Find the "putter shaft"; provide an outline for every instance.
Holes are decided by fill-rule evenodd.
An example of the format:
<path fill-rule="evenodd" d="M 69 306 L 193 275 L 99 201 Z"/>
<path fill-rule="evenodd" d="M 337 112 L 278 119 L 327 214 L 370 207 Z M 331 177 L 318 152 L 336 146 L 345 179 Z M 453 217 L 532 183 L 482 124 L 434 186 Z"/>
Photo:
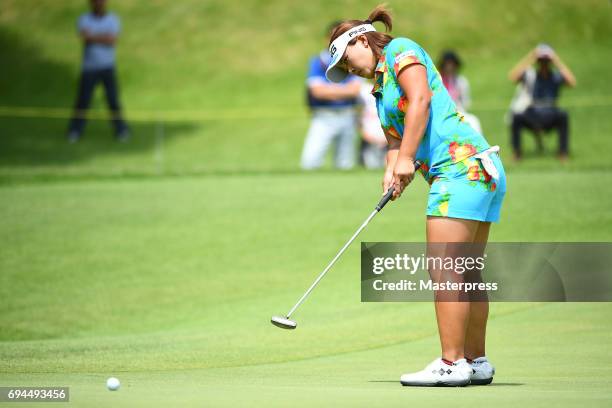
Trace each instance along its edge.
<path fill-rule="evenodd" d="M 391 198 L 394 192 L 394 187 L 390 187 L 387 192 L 381 199 L 379 203 L 365 221 L 361 225 L 349 240 L 336 255 L 323 271 L 304 294 L 287 314 L 286 316 L 287 320 L 302 303 L 339 258 L 377 213 L 381 211 Z M 415 170 L 418 170 L 422 164 L 419 160 L 414 161 Z"/>
<path fill-rule="evenodd" d="M 344 252 L 367 225 L 370 221 L 379 211 L 378 209 L 375 209 L 358 229 L 350 239 L 337 254 L 318 277 L 310 287 L 287 314 L 286 317 L 289 318 L 293 312 L 297 309 L 324 276 Z"/>

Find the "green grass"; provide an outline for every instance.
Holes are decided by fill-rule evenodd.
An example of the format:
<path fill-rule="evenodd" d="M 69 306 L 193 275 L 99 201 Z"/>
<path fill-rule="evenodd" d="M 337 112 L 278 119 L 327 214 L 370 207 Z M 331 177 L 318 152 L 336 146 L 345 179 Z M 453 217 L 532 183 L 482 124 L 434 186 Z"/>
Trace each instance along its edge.
<path fill-rule="evenodd" d="M 398 385 L 399 374 L 421 368 L 439 353 L 433 308 L 429 303 L 383 304 L 360 303 L 359 247 L 352 246 L 295 316 L 301 326 L 295 332 L 280 331 L 269 324 L 270 315 L 286 312 L 369 212 L 379 196 L 380 172 L 365 171 L 300 173 L 297 164 L 309 118 L 303 106 L 306 60 L 323 46 L 323 29 L 334 17 L 365 17 L 374 3 L 351 1 L 295 3 L 279 1 L 126 0 L 110 2 L 123 18 L 124 29 L 118 50 L 122 95 L 135 137 L 127 144 L 115 144 L 105 121 L 92 120 L 81 144 L 65 144 L 66 110 L 73 103 L 80 51 L 73 24 L 85 1 L 0 0 L 0 241 L 0 385 L 70 385 L 72 406 L 433 406 L 472 406 L 479 401 L 495 406 L 609 406 L 611 402 L 611 303 L 492 303 L 487 353 L 499 370 L 493 386 L 461 389 L 406 389 Z M 447 46 L 458 47 L 473 89 L 474 109 L 490 142 L 501 146 L 509 183 L 501 221 L 492 228 L 491 241 L 612 241 L 612 121 L 608 114 L 612 102 L 610 5 L 605 1 L 419 2 L 391 2 L 395 17 L 394 36 L 406 35 L 421 43 L 434 57 Z M 572 160 L 564 167 L 554 160 L 555 135 L 545 138 L 546 154 L 535 156 L 533 139 L 525 135 L 526 161 L 512 164 L 504 113 L 514 88 L 504 77 L 515 61 L 539 41 L 549 41 L 577 74 L 579 87 L 564 92 L 560 103 L 570 111 Z M 360 238 L 365 241 L 423 241 L 426 183 L 418 179 L 400 201 L 387 206 Z M 110 394 L 103 385 L 111 374 L 121 378 L 122 390 Z M 39 115 L 22 115 L 24 107 L 44 108 Z M 99 91 L 93 109 L 103 111 L 104 102 Z"/>
<path fill-rule="evenodd" d="M 286 1 L 248 1 L 236 2 L 185 0 L 180 2 L 133 0 L 109 3 L 122 16 L 124 29 L 117 49 L 123 102 L 135 136 L 129 146 L 114 144 L 107 122 L 91 122 L 82 145 L 67 147 L 64 139 L 68 110 L 74 99 L 81 48 L 74 30 L 76 16 L 83 11 L 83 1 L 29 0 L 4 0 L 0 12 L 0 65 L 4 66 L 0 82 L 0 105 L 9 108 L 0 116 L 0 181 L 93 176 L 180 174 L 207 174 L 223 172 L 294 172 L 309 120 L 304 105 L 304 80 L 308 58 L 324 46 L 324 29 L 335 17 L 365 17 L 373 5 L 355 1 L 312 1 L 298 6 Z M 455 46 L 465 60 L 465 73 L 471 82 L 475 112 L 482 120 L 484 133 L 491 142 L 501 145 L 507 168 L 511 167 L 507 127 L 502 120 L 515 87 L 505 77 L 516 61 L 539 41 L 550 41 L 578 77 L 578 88 L 563 91 L 560 104 L 571 113 L 571 145 L 574 158 L 570 168 L 609 168 L 612 161 L 612 122 L 604 119 L 612 104 L 612 87 L 609 72 L 612 29 L 609 23 L 610 5 L 603 1 L 529 1 L 495 2 L 476 0 L 468 2 L 391 2 L 395 17 L 394 36 L 408 36 L 421 43 L 434 58 L 445 48 Z M 547 156 L 529 161 L 525 169 L 555 170 L 557 163 L 549 159 L 556 147 L 554 135 L 547 138 Z M 54 108 L 60 112 L 40 112 L 42 117 L 17 116 L 19 107 Z M 105 105 L 99 88 L 93 108 L 102 112 Z M 526 153 L 533 151 L 532 138 L 525 134 Z M 592 156 L 593 146 L 597 146 L 598 156 Z"/>
<path fill-rule="evenodd" d="M 134 406 L 200 403 L 215 405 L 286 405 L 294 395 L 305 407 L 331 399 L 347 405 L 399 405 L 404 401 L 422 404 L 440 396 L 437 392 L 401 389 L 396 381 L 401 372 L 418 368 L 438 353 L 432 305 L 428 304 L 360 304 L 358 246 L 352 247 L 296 316 L 301 326 L 296 332 L 280 331 L 268 323 L 269 317 L 290 307 L 324 264 L 369 211 L 378 194 L 378 174 L 363 172 L 342 174 L 225 176 L 152 180 L 142 179 L 33 183 L 2 187 L 3 247 L 0 297 L 3 301 L 0 350 L 1 385 L 45 383 L 71 384 L 73 400 L 79 406 Z M 461 402 L 481 395 L 493 404 L 508 405 L 507 397 L 533 394 L 532 404 L 544 406 L 555 391 L 573 393 L 563 401 L 569 406 L 609 402 L 610 369 L 598 358 L 608 360 L 610 304 L 493 304 L 488 353 L 498 366 L 497 387 L 460 391 Z M 582 180 L 597 173 L 546 174 L 535 183 L 529 174 L 512 175 L 502 223 L 493 228 L 491 240 L 611 240 L 609 214 L 610 199 L 600 199 L 602 192 Z M 389 206 L 362 236 L 363 240 L 422 240 L 426 185 L 420 180 L 402 200 Z M 103 389 L 105 376 L 113 374 L 124 380 L 124 388 L 115 395 Z M 584 200 L 572 200 L 563 189 L 567 186 Z M 537 192 L 544 187 L 548 192 L 548 206 Z M 600 186 L 611 185 L 612 175 L 603 175 Z M 442 391 L 442 399 L 456 400 L 456 394 Z M 570 208 L 554 205 L 565 200 Z M 580 343 L 590 346 L 575 350 Z"/>
<path fill-rule="evenodd" d="M 330 21 L 340 18 L 365 18 L 376 2 L 314 0 L 299 5 L 279 0 L 270 1 L 252 0 L 240 2 L 185 0 L 178 2 L 167 0 L 123 0 L 109 3 L 123 18 L 123 31 L 118 49 L 119 66 L 124 82 L 123 89 L 127 108 L 161 110 L 178 109 L 215 110 L 232 109 L 236 110 L 268 107 L 300 109 L 303 103 L 303 80 L 309 55 L 317 52 L 325 45 L 324 32 Z M 512 64 L 540 41 L 549 41 L 575 70 L 581 85 L 575 92 L 576 96 L 593 97 L 593 93 L 608 97 L 607 64 L 610 44 L 609 5 L 606 1 L 590 0 L 577 3 L 570 0 L 533 2 L 526 0 L 491 2 L 486 0 L 430 2 L 419 0 L 390 2 L 395 17 L 394 36 L 410 36 L 420 43 L 435 57 L 444 47 L 455 46 L 465 57 L 467 73 L 472 79 L 475 99 L 505 103 L 513 88 L 504 78 Z M 80 47 L 75 31 L 75 19 L 83 10 L 83 0 L 4 0 L 0 15 L 0 42 L 3 46 L 3 62 L 10 61 L 1 80 L 3 90 L 0 101 L 23 106 L 72 106 L 72 86 L 78 69 Z M 27 82 L 26 77 L 51 79 L 41 88 L 37 80 Z"/>
<path fill-rule="evenodd" d="M 609 322 L 610 306 L 603 304 L 550 304 L 542 306 L 527 306 L 519 310 L 497 315 L 492 319 L 489 343 L 499 371 L 494 383 L 487 387 L 469 387 L 465 389 L 422 389 L 401 387 L 397 380 L 399 373 L 422 368 L 423 356 L 435 354 L 437 337 L 433 332 L 392 345 L 347 353 L 281 363 L 239 367 L 172 371 L 133 371 L 129 372 L 101 371 L 85 374 L 29 374 L 24 381 L 25 376 L 9 375 L 6 380 L 23 384 L 70 384 L 72 406 L 146 407 L 151 406 L 262 406 L 269 407 L 300 406 L 438 406 L 442 405 L 471 406 L 477 401 L 502 407 L 528 406 L 533 407 L 565 406 L 572 407 L 608 407 L 612 397 L 610 390 Z M 308 336 L 318 345 L 325 346 L 325 342 L 305 333 L 309 328 L 304 327 L 302 331 L 273 333 L 279 342 L 295 343 L 295 337 Z M 416 319 L 427 325 L 433 316 L 411 306 L 405 308 L 406 322 Z M 119 375 L 123 388 L 114 394 L 103 388 L 106 376 L 112 374 Z M 337 336 L 346 335 L 351 339 L 352 328 L 336 328 L 330 324 L 329 330 L 335 330 Z M 517 329 L 530 334 L 516 337 Z M 270 345 L 267 351 L 273 355 L 277 350 Z M 404 330 L 409 334 L 410 326 L 405 323 Z M 577 344 L 589 346 L 575 348 Z"/>

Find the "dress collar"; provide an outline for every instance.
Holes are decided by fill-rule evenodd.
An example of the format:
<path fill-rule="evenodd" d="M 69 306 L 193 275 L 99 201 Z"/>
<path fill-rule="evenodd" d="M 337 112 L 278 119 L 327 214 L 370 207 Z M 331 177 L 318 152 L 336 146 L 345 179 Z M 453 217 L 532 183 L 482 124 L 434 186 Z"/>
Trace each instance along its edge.
<path fill-rule="evenodd" d="M 375 78 L 374 85 L 371 91 L 372 94 L 381 92 L 380 88 L 382 87 L 384 78 L 384 74 L 386 73 L 387 69 L 385 62 L 385 52 L 386 46 L 383 50 L 375 69 Z"/>

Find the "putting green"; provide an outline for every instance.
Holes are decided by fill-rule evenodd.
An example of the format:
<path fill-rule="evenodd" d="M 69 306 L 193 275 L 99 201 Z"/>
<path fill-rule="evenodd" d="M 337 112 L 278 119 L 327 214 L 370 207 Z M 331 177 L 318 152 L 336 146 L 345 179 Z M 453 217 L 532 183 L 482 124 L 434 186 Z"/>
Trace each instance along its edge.
<path fill-rule="evenodd" d="M 549 407 L 553 398 L 556 406 L 608 406 L 612 400 L 610 385 L 611 359 L 607 352 L 612 344 L 612 338 L 609 334 L 609 318 L 612 308 L 609 304 L 524 304 L 519 308 L 495 315 L 490 324 L 489 343 L 490 355 L 499 369 L 495 381 L 491 386 L 460 389 L 412 388 L 399 386 L 398 377 L 404 371 L 420 369 L 425 360 L 437 352 L 437 339 L 434 333 L 395 344 L 363 350 L 279 363 L 204 369 L 160 371 L 93 372 L 74 374 L 41 374 L 7 375 L 2 377 L 2 384 L 38 385 L 43 384 L 70 385 L 72 406 L 114 406 L 118 407 L 153 406 L 339 406 L 388 406 L 453 404 L 457 406 L 473 406 L 476 398 L 501 407 L 513 407 L 518 404 L 533 407 Z M 270 326 L 269 338 L 279 337 L 291 344 L 299 332 L 280 331 Z M 122 386 L 118 393 L 105 390 L 105 378 L 112 374 L 121 378 Z M 416 319 L 433 318 L 430 312 L 408 306 L 403 308 L 406 315 L 416 314 Z M 351 328 L 334 330 L 337 336 L 351 337 Z M 504 305 L 495 304 L 492 310 L 509 309 Z M 269 347 L 266 353 L 275 354 L 275 347 Z M 130 358 L 129 354 L 123 353 L 123 358 Z"/>
<path fill-rule="evenodd" d="M 605 406 L 610 404 L 610 304 L 493 304 L 489 337 L 489 355 L 499 371 L 494 386 L 453 390 L 401 388 L 397 381 L 402 372 L 419 369 L 439 353 L 432 304 L 365 304 L 359 302 L 359 246 L 353 246 L 295 315 L 299 325 L 296 331 L 283 331 L 269 324 L 270 315 L 286 312 L 378 200 L 378 173 L 356 172 L 304 174 L 62 182 L 2 186 L 3 238 L 0 333 L 0 385 L 70 385 L 72 404 L 79 406 L 255 405 L 259 406 L 316 405 L 385 406 L 447 402 L 469 405 L 479 396 L 500 407 L 512 404 L 549 405 L 553 396 L 558 405 Z M 588 172 L 553 172 L 541 174 L 536 184 L 527 172 L 511 174 L 503 222 L 493 228 L 492 240 L 610 240 L 608 199 L 601 199 L 600 192 L 583 179 L 595 176 Z M 419 178 L 399 202 L 390 204 L 363 233 L 362 240 L 421 240 L 423 232 L 426 184 Z M 547 205 L 536 192 L 547 185 L 551 204 L 566 200 L 564 185 L 584 200 L 567 200 L 567 206 Z M 122 389 L 114 394 L 105 389 L 105 378 L 112 375 L 121 379 Z M 599 186 L 612 186 L 610 175 L 603 174 Z M 545 209 L 547 218 L 537 216 Z"/>

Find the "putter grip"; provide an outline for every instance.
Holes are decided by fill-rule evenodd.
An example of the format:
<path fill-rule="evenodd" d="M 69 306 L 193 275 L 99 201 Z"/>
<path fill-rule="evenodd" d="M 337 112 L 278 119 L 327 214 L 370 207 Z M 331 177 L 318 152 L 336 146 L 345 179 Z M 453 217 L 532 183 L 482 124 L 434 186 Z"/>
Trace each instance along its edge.
<path fill-rule="evenodd" d="M 377 205 L 376 208 L 377 211 L 381 211 L 384 207 L 389 201 L 393 195 L 394 191 L 395 191 L 393 186 L 391 186 L 386 193 L 381 199 Z M 421 167 L 422 163 L 422 162 L 418 160 L 414 161 L 415 171 L 419 169 Z"/>

